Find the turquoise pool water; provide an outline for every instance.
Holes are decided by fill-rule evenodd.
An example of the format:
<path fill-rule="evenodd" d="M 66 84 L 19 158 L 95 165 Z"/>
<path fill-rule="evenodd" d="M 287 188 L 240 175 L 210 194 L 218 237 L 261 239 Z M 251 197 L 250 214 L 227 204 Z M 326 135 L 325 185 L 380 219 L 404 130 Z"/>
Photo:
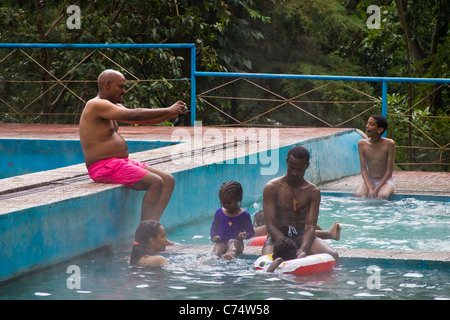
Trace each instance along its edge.
<path fill-rule="evenodd" d="M 79 140 L 45 140 L 23 139 L 0 139 L 0 179 L 6 178 L 18 175 L 42 171 L 49 170 L 72 165 L 84 162 L 84 158 Z M 127 141 L 128 148 L 130 153 L 159 148 L 171 145 L 178 142 L 164 141 Z"/>
<path fill-rule="evenodd" d="M 248 300 L 281 299 L 285 300 L 314 299 L 450 299 L 450 271 L 447 266 L 419 266 L 377 262 L 379 270 L 379 286 L 374 287 L 369 285 L 372 273 L 368 272 L 369 265 L 359 260 L 343 259 L 331 273 L 299 277 L 259 273 L 253 270 L 252 265 L 256 257 L 245 255 L 233 261 L 225 261 L 215 258 L 210 251 L 193 254 L 165 254 L 171 264 L 167 267 L 154 269 L 144 268 L 132 268 L 127 264 L 132 241 L 131 237 L 128 242 L 118 246 L 108 253 L 100 253 L 87 257 L 74 259 L 69 262 L 31 276 L 0 285 L 0 299 L 144 299 L 171 300 L 175 299 L 198 300 Z M 343 224 L 341 240 L 329 242 L 334 246 L 363 247 L 367 246 L 379 248 L 384 246 L 399 247 L 444 248 L 448 252 L 448 202 L 408 198 L 392 201 L 365 201 L 348 197 L 333 197 L 323 196 L 320 223 L 327 228 L 337 219 Z M 188 244 L 210 244 L 209 235 L 210 221 L 204 221 L 174 230 L 168 230 L 169 239 Z M 67 288 L 67 268 L 70 264 L 80 267 L 80 288 L 71 289 Z M 419 226 L 429 230 L 425 231 L 433 245 L 422 244 L 417 238 L 421 232 Z M 256 212 L 261 204 L 257 202 L 247 208 L 250 213 Z M 390 229 L 389 224 L 396 224 L 399 229 Z M 424 219 L 434 223 L 421 223 Z M 363 228 L 373 224 L 376 228 Z M 378 239 L 383 234 L 382 240 Z"/>
<path fill-rule="evenodd" d="M 330 227 L 334 221 L 340 221 L 342 228 L 342 234 L 340 242 L 333 242 L 336 246 L 348 248 L 358 248 L 391 250 L 450 251 L 450 209 L 448 197 L 437 201 L 432 197 L 425 199 L 410 197 L 397 198 L 390 201 L 359 199 L 352 197 L 330 197 L 324 196 L 321 203 L 319 223 L 324 229 Z"/>
<path fill-rule="evenodd" d="M 324 194 L 322 198 L 318 223 L 323 229 L 329 229 L 337 220 L 341 225 L 342 229 L 340 241 L 329 240 L 330 245 L 342 248 L 361 249 L 404 250 L 429 251 L 450 251 L 450 212 L 449 199 L 441 197 L 438 201 L 431 197 L 423 199 L 412 197 L 399 197 L 390 201 L 383 201 L 371 199 L 360 199 L 350 196 L 331 196 Z M 209 235 L 210 221 L 204 221 L 195 225 L 179 228 L 173 231 L 172 238 L 176 241 L 182 243 L 189 243 L 206 244 L 210 243 Z M 261 209 L 261 202 L 257 201 L 248 207 L 248 212 L 252 214 Z"/>
<path fill-rule="evenodd" d="M 170 263 L 168 267 L 155 269 L 129 267 L 126 257 L 129 252 L 129 245 L 109 254 L 97 254 L 91 257 L 75 259 L 66 265 L 57 267 L 10 284 L 0 286 L 0 299 L 36 299 L 40 300 L 59 299 L 113 299 L 200 300 L 253 300 L 276 299 L 290 300 L 307 299 L 450 299 L 450 271 L 439 268 L 417 268 L 413 266 L 391 266 L 377 265 L 380 269 L 380 280 L 378 288 L 369 287 L 368 282 L 371 275 L 368 271 L 368 265 L 349 262 L 341 262 L 331 273 L 297 277 L 290 275 L 274 275 L 255 272 L 252 267 L 253 257 L 243 256 L 233 261 L 218 260 L 210 253 L 166 255 Z M 81 277 L 80 288 L 68 289 L 66 282 L 69 275 L 66 271 L 68 264 L 79 266 Z"/>

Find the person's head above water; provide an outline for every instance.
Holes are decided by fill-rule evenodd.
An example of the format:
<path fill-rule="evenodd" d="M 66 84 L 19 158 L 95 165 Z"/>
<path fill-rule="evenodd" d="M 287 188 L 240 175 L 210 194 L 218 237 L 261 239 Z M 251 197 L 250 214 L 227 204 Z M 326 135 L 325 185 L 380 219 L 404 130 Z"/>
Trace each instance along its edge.
<path fill-rule="evenodd" d="M 287 160 L 292 156 L 297 159 L 305 159 L 305 160 L 308 164 L 310 159 L 310 154 L 308 150 L 302 146 L 293 146 L 288 152 L 286 159 Z"/>
<path fill-rule="evenodd" d="M 239 202 L 242 201 L 243 193 L 243 189 L 240 183 L 236 181 L 227 181 L 222 184 L 219 190 L 219 197 L 223 195 L 228 195 Z"/>
<path fill-rule="evenodd" d="M 234 213 L 238 213 L 240 208 L 239 204 L 242 200 L 243 196 L 243 189 L 240 183 L 235 181 L 227 181 L 222 184 L 219 190 L 219 197 L 222 207 L 227 210 L 227 212 L 231 214 Z"/>
<path fill-rule="evenodd" d="M 295 184 L 302 182 L 304 180 L 304 176 L 306 171 L 309 166 L 310 155 L 309 151 L 305 148 L 301 146 L 296 146 L 291 148 L 288 152 L 286 159 L 287 170 L 286 177 L 288 182 Z"/>
<path fill-rule="evenodd" d="M 296 259 L 297 255 L 297 247 L 294 241 L 291 239 L 287 237 L 282 237 L 275 241 L 274 245 L 273 254 L 273 260 L 274 260 L 278 258 L 282 258 L 284 262 L 285 261 L 289 260 Z"/>
<path fill-rule="evenodd" d="M 122 101 L 122 97 L 126 92 L 125 88 L 126 86 L 126 82 L 125 78 L 123 74 L 117 71 L 111 69 L 107 69 L 100 74 L 98 78 L 98 97 L 111 101 L 113 103 L 118 103 Z"/>
<path fill-rule="evenodd" d="M 146 255 L 155 255 L 156 253 L 165 251 L 166 246 L 168 243 L 165 233 L 165 229 L 159 222 L 155 221 L 142 221 L 137 228 L 135 234 L 135 240 L 132 251 L 130 259 L 130 264 L 134 265 L 138 263 L 140 258 Z"/>

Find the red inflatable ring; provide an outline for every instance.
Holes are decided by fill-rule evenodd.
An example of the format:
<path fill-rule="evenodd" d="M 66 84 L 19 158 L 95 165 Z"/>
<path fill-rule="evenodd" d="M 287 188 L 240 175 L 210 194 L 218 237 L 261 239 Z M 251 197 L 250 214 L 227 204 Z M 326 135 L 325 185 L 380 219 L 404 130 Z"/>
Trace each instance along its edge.
<path fill-rule="evenodd" d="M 266 241 L 267 237 L 266 235 L 264 236 L 259 236 L 248 239 L 246 243 L 247 246 L 263 246 Z"/>
<path fill-rule="evenodd" d="M 327 272 L 332 270 L 335 263 L 335 259 L 331 255 L 327 254 L 318 254 L 314 255 L 310 255 L 303 258 L 284 261 L 278 266 L 275 272 L 290 274 L 302 275 Z M 258 270 L 266 270 L 273 260 L 271 255 L 265 255 L 258 258 L 254 263 L 254 268 Z"/>

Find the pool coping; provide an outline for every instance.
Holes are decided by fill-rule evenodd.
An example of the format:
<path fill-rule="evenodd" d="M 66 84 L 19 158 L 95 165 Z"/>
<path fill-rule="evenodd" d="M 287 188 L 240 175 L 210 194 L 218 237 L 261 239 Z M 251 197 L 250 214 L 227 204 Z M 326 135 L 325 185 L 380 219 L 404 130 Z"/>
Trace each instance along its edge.
<path fill-rule="evenodd" d="M 424 267 L 429 267 L 450 266 L 450 252 L 434 251 L 391 250 L 371 249 L 334 248 L 339 254 L 339 262 L 345 262 L 369 264 L 398 265 L 412 265 Z M 165 252 L 169 254 L 190 254 L 209 253 L 213 251 L 214 245 L 202 245 L 174 244 L 176 245 L 167 247 Z M 262 247 L 256 246 L 245 246 L 243 256 L 250 256 L 255 258 L 261 255 L 261 251 Z"/>
<path fill-rule="evenodd" d="M 444 198 L 450 199 L 450 172 L 433 172 L 411 171 L 393 171 L 393 178 L 395 185 L 395 191 L 392 197 L 394 200 L 398 197 L 413 196 L 424 198 L 429 197 L 438 197 L 445 200 Z M 362 178 L 360 174 L 356 174 L 332 181 L 324 182 L 318 185 L 322 192 L 341 194 L 354 194 L 357 188 L 362 182 Z"/>
<path fill-rule="evenodd" d="M 95 183 L 89 178 L 85 164 L 81 163 L 65 167 L 6 178 L 0 180 L 0 196 L 5 197 L 0 199 L 0 215 L 20 210 L 64 200 L 65 199 L 84 196 L 116 188 L 123 188 L 123 185 Z M 199 147 L 194 140 L 184 141 L 184 147 L 188 150 L 201 153 L 190 156 L 190 163 L 178 165 L 174 161 L 158 162 L 158 160 L 164 158 L 171 159 L 175 152 L 179 152 L 180 146 L 174 145 L 130 154 L 130 158 L 138 161 L 155 162 L 153 168 L 173 174 L 201 167 L 207 165 L 214 165 L 214 163 L 205 163 L 203 158 L 204 150 L 208 148 L 218 150 L 222 147 L 226 150 L 233 150 L 229 155 L 228 151 L 222 160 L 226 161 L 236 159 L 240 156 L 248 155 L 251 146 L 257 146 L 259 152 L 304 143 L 311 143 L 336 137 L 351 134 L 355 132 L 361 134 L 358 129 L 346 128 L 304 128 L 295 130 L 293 134 L 291 129 L 279 129 L 277 146 L 272 145 L 271 129 L 248 128 L 244 130 L 256 130 L 256 136 L 248 138 L 248 144 L 231 145 L 219 144 L 212 139 L 203 142 Z M 126 141 L 133 140 L 181 142 L 174 135 L 175 129 L 185 130 L 190 139 L 199 135 L 203 141 L 208 132 L 219 132 L 225 137 L 228 133 L 232 137 L 238 128 L 220 127 L 222 128 L 210 127 L 193 128 L 189 127 L 174 127 L 155 128 L 159 133 L 150 136 L 149 132 L 155 127 L 125 127 L 121 135 Z M 71 140 L 79 134 L 70 127 L 67 135 L 57 136 L 59 140 Z M 40 192 L 34 192 L 32 197 L 25 191 L 41 187 Z M 11 137 L 0 130 L 0 138 L 7 138 Z M 37 135 L 36 139 L 50 139 L 49 135 L 41 136 Z M 18 138 L 27 139 L 31 136 L 22 133 Z M 4 195 L 18 193 L 11 199 Z M 46 192 L 50 186 L 52 190 L 51 194 Z M 261 134 L 262 130 L 266 135 Z"/>

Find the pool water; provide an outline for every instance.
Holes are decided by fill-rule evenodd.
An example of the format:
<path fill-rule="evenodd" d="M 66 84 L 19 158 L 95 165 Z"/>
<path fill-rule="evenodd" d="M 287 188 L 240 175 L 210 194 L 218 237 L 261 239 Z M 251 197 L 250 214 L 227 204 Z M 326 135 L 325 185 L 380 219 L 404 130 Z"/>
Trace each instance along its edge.
<path fill-rule="evenodd" d="M 172 300 L 176 299 L 203 300 L 248 300 L 281 299 L 286 300 L 311 299 L 450 299 L 450 271 L 447 265 L 425 265 L 397 264 L 377 259 L 378 274 L 371 273 L 367 262 L 356 259 L 342 258 L 331 273 L 303 276 L 266 274 L 254 271 L 252 265 L 257 256 L 243 255 L 233 261 L 224 261 L 216 258 L 212 253 L 212 245 L 209 238 L 210 221 L 203 221 L 174 230 L 166 230 L 170 240 L 184 244 L 211 244 L 211 250 L 194 254 L 164 254 L 170 262 L 169 266 L 162 268 L 137 268 L 128 266 L 128 258 L 133 238 L 115 247 L 111 252 L 98 253 L 87 257 L 73 259 L 69 262 L 15 281 L 0 285 L 0 299 L 143 299 Z M 323 196 L 319 224 L 328 229 L 337 219 L 342 224 L 341 241 L 329 241 L 335 247 L 449 251 L 449 214 L 447 202 L 407 198 L 391 201 L 360 200 L 349 197 L 339 197 Z M 68 288 L 67 280 L 71 274 L 66 271 L 69 264 L 80 267 L 80 288 Z M 246 209 L 252 214 L 260 209 L 260 202 L 255 202 Z M 373 283 L 373 276 L 377 276 L 377 281 Z"/>
<path fill-rule="evenodd" d="M 450 209 L 449 202 L 444 200 L 422 199 L 407 197 L 389 201 L 370 199 L 361 199 L 350 196 L 334 196 L 322 195 L 318 224 L 326 230 L 333 226 L 334 222 L 338 221 L 342 227 L 340 241 L 328 240 L 331 246 L 342 248 L 359 249 L 406 250 L 427 251 L 450 251 Z M 173 230 L 171 236 L 173 240 L 182 243 L 210 244 L 209 232 L 212 221 L 204 221 L 199 223 Z M 262 208 L 261 201 L 257 201 L 245 209 L 252 215 Z"/>
<path fill-rule="evenodd" d="M 379 286 L 374 286 L 367 269 L 368 265 L 346 262 L 339 264 L 332 272 L 306 276 L 280 275 L 267 274 L 254 271 L 252 265 L 255 257 L 243 256 L 233 261 L 219 260 L 210 253 L 190 254 L 178 254 L 166 255 L 171 265 L 163 268 L 138 268 L 130 267 L 126 258 L 130 248 L 125 247 L 110 254 L 98 254 L 92 257 L 74 259 L 69 263 L 79 266 L 81 278 L 80 288 L 69 289 L 66 282 L 70 274 L 66 273 L 68 264 L 59 266 L 14 283 L 0 286 L 0 299 L 35 299 L 39 300 L 60 299 L 119 299 L 192 300 L 253 300 L 276 299 L 290 300 L 307 299 L 450 299 L 450 271 L 436 268 L 418 269 L 413 266 L 388 267 L 379 265 Z"/>
<path fill-rule="evenodd" d="M 407 197 L 389 201 L 372 200 L 349 197 L 338 197 L 324 196 L 322 198 L 318 223 L 322 228 L 327 229 L 337 220 L 342 226 L 341 240 L 332 244 L 344 248 L 358 248 L 392 250 L 441 251 L 450 251 L 450 208 L 448 200 L 444 201 L 429 199 L 420 199 L 412 197 Z"/>

